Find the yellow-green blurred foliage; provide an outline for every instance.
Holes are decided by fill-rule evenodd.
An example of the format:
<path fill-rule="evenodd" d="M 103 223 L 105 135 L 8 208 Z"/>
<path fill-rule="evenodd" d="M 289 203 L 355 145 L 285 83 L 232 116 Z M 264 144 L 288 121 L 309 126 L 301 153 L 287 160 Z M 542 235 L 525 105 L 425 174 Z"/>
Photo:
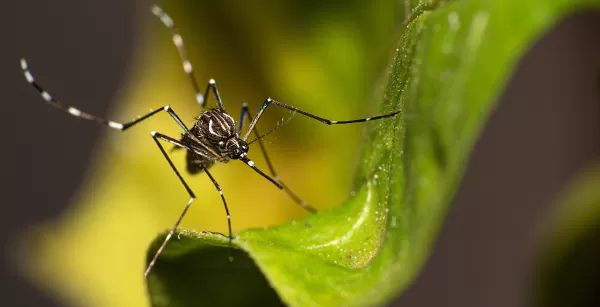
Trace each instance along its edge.
<path fill-rule="evenodd" d="M 398 22 L 404 13 L 393 1 L 233 1 L 224 3 L 217 1 L 170 1 L 163 4 L 163 9 L 173 18 L 183 37 L 202 89 L 209 78 L 215 78 L 227 109 L 237 119 L 242 101 L 247 102 L 255 112 L 268 96 L 334 120 L 356 118 L 378 113 L 373 104 L 376 85 L 385 66 Z M 147 304 L 143 275 L 146 248 L 157 233 L 173 225 L 189 197 L 148 134 L 153 130 L 177 137 L 181 130 L 166 114 L 161 114 L 123 134 L 107 130 L 98 146 L 82 189 L 75 192 L 70 209 L 57 219 L 46 223 L 24 237 L 26 245 L 19 256 L 24 273 L 43 288 L 59 296 L 71 305 L 96 306 L 142 306 Z M 360 146 L 362 125 L 326 126 L 297 114 L 288 124 L 265 138 L 268 150 L 281 177 L 292 189 L 317 208 L 331 207 L 343 201 L 349 193 Z M 139 38 L 131 69 L 118 95 L 112 118 L 116 120 L 126 120 L 169 103 L 189 125 L 200 111 L 167 29 L 144 8 L 138 14 Z M 234 231 L 250 227 L 263 227 L 287 221 L 306 214 L 281 191 L 239 162 L 215 165 L 211 171 L 222 187 L 230 207 Z M 186 174 L 186 178 L 198 197 L 182 224 L 183 228 L 226 232 L 226 220 L 220 197 L 204 174 L 192 177 Z M 265 132 L 290 113 L 271 106 L 258 126 Z M 256 146 L 252 146 L 249 155 L 266 171 L 264 162 Z M 174 163 L 184 171 L 184 152 L 172 152 Z"/>

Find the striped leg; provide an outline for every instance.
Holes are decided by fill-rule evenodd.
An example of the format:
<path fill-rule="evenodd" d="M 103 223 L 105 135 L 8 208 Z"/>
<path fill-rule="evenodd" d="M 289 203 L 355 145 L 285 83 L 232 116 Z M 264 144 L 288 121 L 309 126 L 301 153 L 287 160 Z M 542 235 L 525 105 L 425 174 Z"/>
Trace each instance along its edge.
<path fill-rule="evenodd" d="M 173 227 L 170 230 L 168 234 L 162 244 L 156 252 L 153 258 L 150 262 L 144 274 L 145 279 L 146 278 L 155 264 L 157 259 L 164 249 L 167 243 L 173 235 L 176 230 L 190 207 L 193 201 L 196 197 L 191 189 L 185 181 L 171 160 L 161 144 L 158 140 L 162 140 L 188 150 L 192 150 L 191 148 L 184 144 L 179 141 L 162 134 L 153 131 L 151 134 L 153 138 L 160 150 L 172 169 L 175 173 L 181 182 L 184 186 L 190 198 L 188 202 L 180 216 Z M 231 230 L 230 235 L 231 237 Z"/>
<path fill-rule="evenodd" d="M 284 191 L 300 206 L 311 213 L 316 213 L 317 210 L 301 199 L 280 179 L 273 166 L 269 158 L 264 145 L 261 139 L 261 136 L 255 125 L 252 130 L 253 130 L 262 152 L 271 174 L 274 180 L 278 182 L 283 188 Z M 245 102 L 242 107 L 238 129 L 238 134 L 241 133 L 244 123 L 247 117 L 252 122 L 253 118 L 249 111 L 248 107 Z"/>
<path fill-rule="evenodd" d="M 144 274 L 146 279 L 152 269 L 156 262 L 156 261 L 168 242 L 174 234 L 191 205 L 196 196 L 185 181 L 159 141 L 160 140 L 165 141 L 182 148 L 192 151 L 192 148 L 181 142 L 168 136 L 153 131 L 151 134 L 158 147 L 170 166 L 184 186 L 190 197 L 188 202 L 180 216 L 165 238 L 165 239 L 150 262 Z M 230 213 L 221 188 L 217 181 L 214 178 L 208 171 L 207 169 L 203 169 L 213 183 L 221 196 L 226 214 L 228 226 L 228 233 L 229 243 L 231 247 L 233 237 L 232 235 L 231 220 Z"/>
<path fill-rule="evenodd" d="M 230 247 L 231 247 L 233 236 L 232 237 L 231 219 L 228 207 L 222 190 L 219 184 L 218 183 L 211 174 L 205 167 L 204 171 L 210 179 L 219 193 L 223 203 L 226 214 L 228 224 L 229 238 L 229 243 Z M 229 256 L 231 261 L 231 253 Z"/>
<path fill-rule="evenodd" d="M 179 54 L 181 59 L 184 72 L 189 76 L 192 85 L 195 92 L 196 96 L 197 103 L 204 107 L 206 101 L 203 95 L 201 94 L 199 85 L 193 72 L 193 68 L 191 63 L 187 55 L 186 49 L 185 49 L 182 37 L 175 26 L 173 21 L 158 5 L 153 5 L 151 8 L 152 13 L 158 17 L 161 21 L 170 31 L 172 36 L 172 40 Z M 220 100 L 221 99 L 217 98 L 219 103 L 220 106 Z M 218 98 L 218 95 L 215 91 L 215 94 Z M 209 84 L 210 87 L 210 81 Z"/>
<path fill-rule="evenodd" d="M 123 123 L 108 120 L 82 111 L 74 107 L 65 105 L 63 104 L 53 97 L 36 82 L 30 71 L 27 63 L 25 59 L 21 59 L 21 66 L 25 77 L 28 83 L 30 83 L 40 94 L 44 100 L 52 106 L 64 111 L 76 117 L 97 122 L 117 130 L 123 131 L 150 117 L 163 110 L 167 112 L 185 132 L 193 136 L 185 124 L 181 120 L 170 106 L 165 106 L 152 111 L 129 122 Z"/>
<path fill-rule="evenodd" d="M 301 110 L 297 108 L 272 99 L 268 97 L 264 102 L 259 111 L 257 115 L 251 122 L 249 126 L 249 129 L 244 136 L 242 140 L 246 141 L 251 131 L 254 127 L 266 108 L 271 104 L 274 104 L 283 108 L 297 112 L 308 117 L 312 118 L 321 122 L 329 125 L 338 124 L 346 124 L 363 122 L 385 118 L 393 116 L 398 114 L 402 111 L 397 111 L 387 114 L 366 118 L 357 119 L 353 120 L 339 121 L 331 120 L 321 117 L 312 114 Z"/>

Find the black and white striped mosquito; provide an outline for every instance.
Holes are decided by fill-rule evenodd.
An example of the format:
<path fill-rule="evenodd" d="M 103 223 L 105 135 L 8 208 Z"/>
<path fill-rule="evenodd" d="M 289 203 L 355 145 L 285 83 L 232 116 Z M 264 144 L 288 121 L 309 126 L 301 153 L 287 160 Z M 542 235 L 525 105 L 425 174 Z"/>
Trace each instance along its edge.
<path fill-rule="evenodd" d="M 208 170 L 216 161 L 225 163 L 231 160 L 240 160 L 280 189 L 284 190 L 299 206 L 312 213 L 317 211 L 301 199 L 279 178 L 267 154 L 259 132 L 256 128 L 256 124 L 267 107 L 273 104 L 319 121 L 328 125 L 358 123 L 390 117 L 400 113 L 400 111 L 374 117 L 342 121 L 336 121 L 323 118 L 301 110 L 281 102 L 267 98 L 254 118 L 251 114 L 247 105 L 243 103 L 237 127 L 233 118 L 228 114 L 223 106 L 215 81 L 210 79 L 203 95 L 193 73 L 192 66 L 188 58 L 181 36 L 174 25 L 173 20 L 159 7 L 155 5 L 150 9 L 171 32 L 173 42 L 179 53 L 184 71 L 190 79 L 191 84 L 196 94 L 197 103 L 206 109 L 195 118 L 196 120 L 190 130 L 169 105 L 157 109 L 126 123 L 121 123 L 104 119 L 63 104 L 54 98 L 35 81 L 25 59 L 21 59 L 21 66 L 26 80 L 39 92 L 43 99 L 51 105 L 76 117 L 97 122 L 117 130 L 124 131 L 144 120 L 162 111 L 166 111 L 183 130 L 179 140 L 152 130 L 151 136 L 174 172 L 182 183 L 190 197 L 183 211 L 149 264 L 143 276 L 147 277 L 159 256 L 179 225 L 196 196 L 171 160 L 160 141 L 164 141 L 172 144 L 187 151 L 186 159 L 188 173 L 193 174 L 203 172 L 208 176 L 221 196 L 227 218 L 229 243 L 233 240 L 230 214 L 221 187 Z M 256 167 L 253 161 L 248 158 L 249 144 L 257 140 L 271 175 L 266 174 Z M 206 103 L 208 96 L 212 92 L 215 98 L 217 106 L 213 108 L 207 108 Z M 242 129 L 246 120 L 250 120 L 249 126 L 246 132 L 242 135 Z M 247 141 L 251 133 L 255 133 L 256 139 L 248 143 Z"/>

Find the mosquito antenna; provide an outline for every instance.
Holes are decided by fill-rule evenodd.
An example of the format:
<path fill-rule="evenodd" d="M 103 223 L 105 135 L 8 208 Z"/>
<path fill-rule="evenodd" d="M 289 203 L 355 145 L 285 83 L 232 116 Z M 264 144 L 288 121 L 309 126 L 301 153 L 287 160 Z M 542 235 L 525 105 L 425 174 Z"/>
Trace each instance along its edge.
<path fill-rule="evenodd" d="M 249 142 L 248 141 L 248 145 L 252 144 L 253 142 L 257 141 L 285 125 L 295 116 L 296 112 L 297 111 L 293 111 L 291 115 L 284 121 L 283 120 L 278 122 L 276 126 L 269 131 L 263 134 L 257 138 Z"/>

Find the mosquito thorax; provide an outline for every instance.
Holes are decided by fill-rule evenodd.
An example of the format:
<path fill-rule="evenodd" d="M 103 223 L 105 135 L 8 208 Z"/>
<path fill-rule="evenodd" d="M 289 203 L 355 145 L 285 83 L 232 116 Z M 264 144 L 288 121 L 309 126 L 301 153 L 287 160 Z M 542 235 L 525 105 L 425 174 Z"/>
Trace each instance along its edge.
<path fill-rule="evenodd" d="M 225 112 L 225 110 L 219 108 L 215 108 L 204 112 L 197 118 L 196 128 L 200 133 L 199 137 L 209 140 L 211 143 L 216 144 L 228 142 L 228 140 L 236 135 L 235 122 L 231 116 Z"/>
<path fill-rule="evenodd" d="M 243 140 L 238 137 L 231 137 L 226 143 L 226 147 L 227 155 L 232 159 L 237 159 L 244 158 L 246 155 L 249 149 L 248 144 Z"/>

